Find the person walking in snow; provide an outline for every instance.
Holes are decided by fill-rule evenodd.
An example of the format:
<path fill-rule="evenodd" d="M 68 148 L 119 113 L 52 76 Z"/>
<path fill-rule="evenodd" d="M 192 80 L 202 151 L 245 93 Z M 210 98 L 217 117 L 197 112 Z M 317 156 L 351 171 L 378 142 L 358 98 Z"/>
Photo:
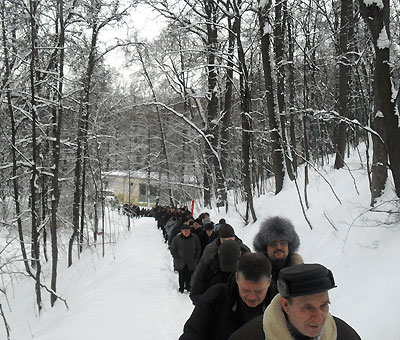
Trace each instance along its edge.
<path fill-rule="evenodd" d="M 225 242 L 219 247 L 218 252 L 212 259 L 202 262 L 196 277 L 192 283 L 190 297 L 194 305 L 198 304 L 203 294 L 211 287 L 219 283 L 226 283 L 231 274 L 236 270 L 237 263 L 240 257 L 240 245 L 233 240 L 230 240 Z"/>
<path fill-rule="evenodd" d="M 177 223 L 177 219 L 176 216 L 170 216 L 172 217 L 168 220 L 164 226 L 164 238 L 165 242 L 167 242 L 171 243 L 171 236 L 172 230 L 176 227 Z"/>
<path fill-rule="evenodd" d="M 181 232 L 174 238 L 170 247 L 170 251 L 173 258 L 174 264 L 174 269 L 178 271 L 179 279 L 179 292 L 183 293 L 185 288 L 189 292 L 191 288 L 190 283 L 193 272 L 195 268 L 200 257 L 200 241 L 196 235 L 191 234 L 190 227 L 189 223 L 184 223 L 181 227 Z"/>
<path fill-rule="evenodd" d="M 202 249 L 201 254 L 203 254 L 204 250 L 207 245 L 211 243 L 218 238 L 218 232 L 215 232 L 212 224 L 207 224 L 205 227 L 204 231 L 203 229 L 202 240 L 202 245 L 201 243 Z"/>
<path fill-rule="evenodd" d="M 260 254 L 250 253 L 246 253 L 240 257 L 236 271 L 230 278 L 226 284 L 217 284 L 208 289 L 201 299 L 200 303 L 196 305 L 190 317 L 185 324 L 183 333 L 178 340 L 227 340 L 232 333 L 249 321 L 262 314 L 278 291 L 271 286 L 271 263 L 266 257 Z"/>
<path fill-rule="evenodd" d="M 328 290 L 336 287 L 332 273 L 329 269 L 319 264 L 300 264 L 282 269 L 279 274 L 278 284 L 279 294 L 275 296 L 263 315 L 255 318 L 240 328 L 230 336 L 228 340 L 242 340 L 246 339 L 259 340 L 269 339 L 282 340 L 362 340 L 356 331 L 345 322 L 329 313 L 329 299 Z"/>
<path fill-rule="evenodd" d="M 193 283 L 200 267 L 200 263 L 210 260 L 218 253 L 218 249 L 222 243 L 229 240 L 233 240 L 239 244 L 241 249 L 242 254 L 251 251 L 235 234 L 234 230 L 232 226 L 228 224 L 224 224 L 220 229 L 219 233 L 219 237 L 205 247 L 201 257 L 199 263 L 196 268 L 192 278 L 192 283 Z"/>
<path fill-rule="evenodd" d="M 269 218 L 262 222 L 259 231 L 254 238 L 253 245 L 255 252 L 263 254 L 268 257 L 272 264 L 272 277 L 275 282 L 278 278 L 279 273 L 281 269 L 292 265 L 304 263 L 302 257 L 297 253 L 296 253 L 300 245 L 300 241 L 292 223 L 288 219 L 277 216 Z"/>

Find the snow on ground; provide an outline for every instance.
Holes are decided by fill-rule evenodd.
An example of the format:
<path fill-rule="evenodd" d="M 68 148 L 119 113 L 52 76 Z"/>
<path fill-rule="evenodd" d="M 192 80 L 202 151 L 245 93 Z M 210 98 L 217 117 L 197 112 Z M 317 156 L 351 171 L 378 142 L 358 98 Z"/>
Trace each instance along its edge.
<path fill-rule="evenodd" d="M 47 293 L 43 293 L 45 309 L 39 318 L 36 314 L 32 280 L 23 279 L 8 288 L 8 304 L 4 299 L 0 300 L 12 329 L 11 340 L 88 340 L 117 339 L 154 340 L 159 339 L 176 340 L 182 332 L 183 325 L 193 309 L 188 295 L 178 293 L 177 275 L 173 271 L 171 257 L 153 218 L 132 219 L 134 224 L 130 232 L 125 231 L 126 220 L 114 212 L 108 216 L 109 225 L 116 227 L 118 242 L 107 246 L 105 259 L 101 255 L 101 249 L 86 249 L 79 260 L 75 259 L 72 267 L 67 270 L 63 257 L 59 267 L 58 292 L 68 300 L 69 310 L 59 301 L 54 308 L 50 308 Z M 366 171 L 361 165 L 359 157 L 356 153 L 347 162 L 348 169 L 334 170 L 329 164 L 320 172 L 332 186 L 341 203 L 337 199 L 324 179 L 314 171 L 310 171 L 310 184 L 308 188 L 309 208 L 306 213 L 314 230 L 309 227 L 303 216 L 295 187 L 287 181 L 283 191 L 275 197 L 271 192 L 254 200 L 258 221 L 245 226 L 240 216 L 244 211 L 244 204 L 237 206 L 240 215 L 231 204 L 228 214 L 215 209 L 210 211 L 212 219 L 217 222 L 222 216 L 234 227 L 238 236 L 250 247 L 263 219 L 270 216 L 280 215 L 289 218 L 294 224 L 301 240 L 300 253 L 307 263 L 317 262 L 322 263 L 332 270 L 338 287 L 330 291 L 332 314 L 341 317 L 357 330 L 363 340 L 398 340 L 400 332 L 398 308 L 400 301 L 397 287 L 400 280 L 397 250 L 400 243 L 400 225 L 398 221 L 393 224 L 387 224 L 399 218 L 399 207 L 392 206 L 394 213 L 390 216 L 384 213 L 368 211 L 370 198 Z M 379 204 L 395 198 L 389 182 L 389 188 Z M 298 183 L 303 196 L 304 182 L 303 174 L 300 170 Z M 0 339 L 6 339 L 3 327 L 0 320 Z M 48 268 L 44 267 L 45 280 L 49 281 Z M 389 202 L 378 209 L 390 208 Z M 197 209 L 196 216 L 205 209 Z"/>
<path fill-rule="evenodd" d="M 134 225 L 130 232 L 125 234 L 126 238 L 120 240 L 115 248 L 106 250 L 106 255 L 103 260 L 97 252 L 78 261 L 69 269 L 63 271 L 59 277 L 60 283 L 58 289 L 67 300 L 69 310 L 59 301 L 54 309 L 47 307 L 39 318 L 34 315 L 34 299 L 32 282 L 25 282 L 15 289 L 16 299 L 12 301 L 13 313 L 6 312 L 12 328 L 11 339 L 18 340 L 38 339 L 43 340 L 57 340 L 148 339 L 178 339 L 182 326 L 193 307 L 187 294 L 181 295 L 178 291 L 177 277 L 173 271 L 171 257 L 153 218 L 132 219 Z M 0 333 L 0 340 L 6 337 Z"/>

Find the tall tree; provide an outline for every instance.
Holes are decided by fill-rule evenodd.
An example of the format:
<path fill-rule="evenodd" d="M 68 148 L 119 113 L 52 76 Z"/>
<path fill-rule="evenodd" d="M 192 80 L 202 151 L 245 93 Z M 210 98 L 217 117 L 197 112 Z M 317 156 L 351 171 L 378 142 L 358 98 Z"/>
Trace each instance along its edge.
<path fill-rule="evenodd" d="M 275 98 L 273 82 L 273 68 L 271 62 L 271 48 L 270 44 L 272 31 L 272 27 L 270 22 L 271 0 L 266 0 L 268 1 L 259 2 L 258 15 L 260 28 L 262 61 L 263 65 L 265 86 L 266 93 L 267 111 L 271 140 L 272 165 L 275 178 L 275 194 L 277 194 L 283 189 L 284 173 L 284 163 L 282 148 L 281 146 L 279 129 L 276 116 L 275 103 Z"/>
<path fill-rule="evenodd" d="M 352 0 L 342 0 L 341 3 L 340 22 L 339 45 L 339 49 L 340 53 L 339 58 L 339 90 L 338 107 L 339 115 L 343 117 L 349 117 L 348 109 L 348 105 L 349 97 L 348 99 L 349 87 L 349 74 L 351 63 L 349 55 L 349 41 L 350 27 L 352 23 L 352 19 L 353 13 L 352 9 L 353 5 Z M 346 133 L 347 124 L 342 120 L 341 120 L 338 127 L 338 132 L 336 138 L 336 148 L 335 169 L 339 169 L 344 166 L 345 150 L 346 142 L 347 138 Z"/>
<path fill-rule="evenodd" d="M 371 34 L 375 52 L 375 60 L 374 81 L 375 117 L 379 119 L 383 116 L 385 132 L 387 136 L 381 136 L 383 142 L 385 143 L 390 162 L 390 167 L 393 177 L 397 196 L 400 197 L 400 132 L 399 119 L 395 109 L 395 101 L 393 98 L 392 92 L 390 53 L 390 31 L 389 26 L 390 0 L 383 0 L 380 2 L 367 2 L 363 0 L 359 0 L 361 14 L 368 27 Z M 382 187 L 374 188 L 374 182 L 373 180 L 372 197 L 372 205 L 376 198 L 382 194 Z M 380 153 L 384 150 L 376 148 L 374 152 Z M 386 155 L 381 155 L 379 159 L 386 159 Z M 380 184 L 383 180 L 378 182 Z"/>
<path fill-rule="evenodd" d="M 53 135 L 54 139 L 52 145 L 54 164 L 53 168 L 52 189 L 53 198 L 51 201 L 51 231 L 52 253 L 52 268 L 51 287 L 52 291 L 51 298 L 51 305 L 54 306 L 57 296 L 53 293 L 57 291 L 57 274 L 58 256 L 57 233 L 57 214 L 60 197 L 59 177 L 60 173 L 61 138 L 63 113 L 64 109 L 63 104 L 64 65 L 65 53 L 64 49 L 65 45 L 64 9 L 64 4 L 63 0 L 58 0 L 57 5 L 59 38 L 57 47 L 59 51 L 59 72 L 57 96 L 58 104 L 53 113 Z"/>
<path fill-rule="evenodd" d="M 37 69 L 36 65 L 39 65 L 38 60 L 38 47 L 37 34 L 39 26 L 37 14 L 38 16 L 38 1 L 34 0 L 30 0 L 29 5 L 31 44 L 30 77 L 30 102 L 31 124 L 31 141 L 32 149 L 31 167 L 30 190 L 31 219 L 32 229 L 32 263 L 36 269 L 35 276 L 35 283 L 36 301 L 39 312 L 42 310 L 42 302 L 40 282 L 41 266 L 40 255 L 39 232 L 37 204 L 37 179 L 38 175 L 37 166 L 38 157 L 37 150 L 37 112 L 36 89 L 38 84 L 39 72 Z"/>

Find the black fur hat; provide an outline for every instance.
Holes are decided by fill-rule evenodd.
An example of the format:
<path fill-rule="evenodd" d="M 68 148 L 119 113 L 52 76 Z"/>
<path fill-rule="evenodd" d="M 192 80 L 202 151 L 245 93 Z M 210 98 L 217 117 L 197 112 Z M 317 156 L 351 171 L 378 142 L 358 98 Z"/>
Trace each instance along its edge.
<path fill-rule="evenodd" d="M 259 231 L 256 235 L 253 241 L 253 245 L 254 249 L 257 253 L 266 253 L 267 249 L 267 245 L 271 244 L 277 240 L 286 240 L 289 244 L 289 253 L 293 253 L 297 251 L 300 245 L 300 241 L 298 235 L 295 230 L 293 225 L 288 219 L 277 216 L 269 218 L 262 222 Z"/>

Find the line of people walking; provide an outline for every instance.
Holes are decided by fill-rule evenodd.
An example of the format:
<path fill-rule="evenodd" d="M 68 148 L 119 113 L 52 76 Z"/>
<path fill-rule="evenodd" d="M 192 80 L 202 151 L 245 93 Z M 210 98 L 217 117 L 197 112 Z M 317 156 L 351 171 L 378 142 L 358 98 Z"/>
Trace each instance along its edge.
<path fill-rule="evenodd" d="M 267 219 L 261 223 L 260 228 L 253 241 L 254 253 L 235 234 L 234 228 L 224 220 L 220 220 L 217 226 L 213 224 L 208 213 L 201 214 L 197 219 L 193 219 L 186 209 L 164 208 L 163 212 L 156 216 L 158 228 L 163 229 L 164 239 L 168 243 L 174 262 L 174 268 L 179 274 L 179 292 L 188 291 L 195 308 L 185 324 L 180 340 L 229 340 L 252 339 L 301 340 L 305 339 L 334 340 L 357 340 L 361 337 L 344 321 L 329 314 L 329 301 L 328 290 L 336 287 L 332 272 L 320 264 L 304 264 L 298 250 L 300 246 L 300 240 L 291 221 L 280 216 Z M 204 240 L 207 230 L 212 237 Z M 168 226 L 170 220 L 175 227 Z"/>

